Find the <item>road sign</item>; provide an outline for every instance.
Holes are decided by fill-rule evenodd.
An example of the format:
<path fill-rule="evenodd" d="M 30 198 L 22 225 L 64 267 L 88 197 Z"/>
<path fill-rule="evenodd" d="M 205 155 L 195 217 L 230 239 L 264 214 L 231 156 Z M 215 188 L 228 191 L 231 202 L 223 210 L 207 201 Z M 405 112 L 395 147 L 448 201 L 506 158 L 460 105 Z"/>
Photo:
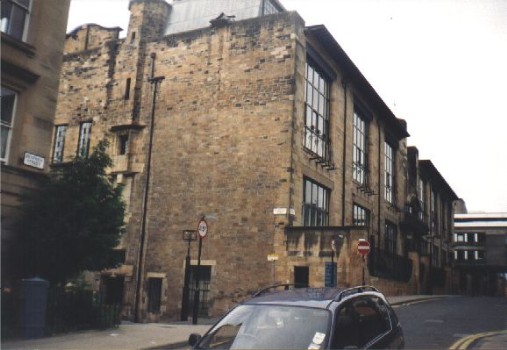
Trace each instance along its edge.
<path fill-rule="evenodd" d="M 208 227 L 206 221 L 203 219 L 201 219 L 198 225 L 198 231 L 199 235 L 201 238 L 205 238 L 207 234 L 208 230 Z"/>
<path fill-rule="evenodd" d="M 369 242 L 363 239 L 360 239 L 358 243 L 357 249 L 360 255 L 361 254 L 363 256 L 367 255 L 370 251 L 370 246 Z"/>

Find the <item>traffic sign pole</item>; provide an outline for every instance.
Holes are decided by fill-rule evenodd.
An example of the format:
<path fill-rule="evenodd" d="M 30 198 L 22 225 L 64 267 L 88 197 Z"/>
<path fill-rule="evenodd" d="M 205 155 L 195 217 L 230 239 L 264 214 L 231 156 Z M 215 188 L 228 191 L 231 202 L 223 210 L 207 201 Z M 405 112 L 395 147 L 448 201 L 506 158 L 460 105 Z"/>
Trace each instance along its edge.
<path fill-rule="evenodd" d="M 198 318 L 199 307 L 200 299 L 200 270 L 201 262 L 202 242 L 203 238 L 205 238 L 208 232 L 208 227 L 206 222 L 203 217 L 200 221 L 198 225 L 199 242 L 198 255 L 198 261 L 196 275 L 196 281 L 194 297 L 193 313 L 192 322 L 194 325 L 197 324 Z"/>
<path fill-rule="evenodd" d="M 365 285 L 365 266 L 366 262 L 365 261 L 365 257 L 370 251 L 370 245 L 368 241 L 364 239 L 359 239 L 358 245 L 357 247 L 358 253 L 362 255 L 363 264 L 362 269 L 362 285 Z"/>

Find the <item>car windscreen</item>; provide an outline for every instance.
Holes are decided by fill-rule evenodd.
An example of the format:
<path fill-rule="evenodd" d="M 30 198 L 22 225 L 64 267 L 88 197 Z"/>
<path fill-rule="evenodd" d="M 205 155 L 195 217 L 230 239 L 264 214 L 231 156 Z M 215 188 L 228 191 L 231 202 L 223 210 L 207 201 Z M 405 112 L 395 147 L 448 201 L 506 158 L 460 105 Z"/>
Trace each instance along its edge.
<path fill-rule="evenodd" d="M 242 305 L 235 308 L 210 330 L 206 336 L 199 343 L 197 348 L 221 349 L 322 349 L 329 338 L 330 312 L 327 310 L 303 307 L 271 305 L 258 305 Z"/>

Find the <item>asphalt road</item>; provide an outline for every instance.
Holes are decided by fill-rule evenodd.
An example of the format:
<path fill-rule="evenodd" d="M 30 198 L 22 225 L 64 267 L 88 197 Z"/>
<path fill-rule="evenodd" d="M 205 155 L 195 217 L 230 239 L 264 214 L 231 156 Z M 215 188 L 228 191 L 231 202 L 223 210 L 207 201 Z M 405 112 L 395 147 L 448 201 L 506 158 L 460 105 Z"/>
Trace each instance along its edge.
<path fill-rule="evenodd" d="M 395 310 L 402 324 L 405 336 L 405 349 L 447 349 L 458 340 L 469 335 L 490 331 L 495 331 L 507 329 L 507 299 L 490 297 L 463 297 L 457 296 L 431 300 L 398 306 Z"/>

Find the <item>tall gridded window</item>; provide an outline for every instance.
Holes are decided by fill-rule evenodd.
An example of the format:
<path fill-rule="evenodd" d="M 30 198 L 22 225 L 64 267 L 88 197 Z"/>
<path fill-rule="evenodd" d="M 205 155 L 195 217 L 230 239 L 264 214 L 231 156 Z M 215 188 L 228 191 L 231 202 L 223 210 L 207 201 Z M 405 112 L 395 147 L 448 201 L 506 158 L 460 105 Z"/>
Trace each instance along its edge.
<path fill-rule="evenodd" d="M 385 158 L 384 163 L 385 161 L 384 183 L 385 189 L 384 196 L 386 201 L 392 204 L 394 203 L 394 151 L 392 146 L 387 142 L 384 143 L 385 149 Z"/>
<path fill-rule="evenodd" d="M 396 227 L 393 223 L 389 222 L 385 222 L 385 251 L 389 253 L 396 254 L 397 248 L 397 231 Z"/>
<path fill-rule="evenodd" d="M 369 211 L 366 209 L 360 206 L 355 204 L 353 208 L 353 225 L 358 226 L 368 226 L 369 224 Z"/>
<path fill-rule="evenodd" d="M 67 125 L 57 125 L 55 129 L 55 137 L 53 151 L 53 157 L 52 159 L 53 163 L 61 163 L 63 160 L 64 147 L 65 143 L 65 138 L 67 129 Z"/>
<path fill-rule="evenodd" d="M 304 226 L 324 226 L 328 225 L 329 219 L 329 204 L 330 190 L 309 179 L 305 179 L 304 182 L 303 213 Z"/>
<path fill-rule="evenodd" d="M 91 135 L 92 122 L 83 122 L 80 127 L 80 131 L 78 143 L 78 156 L 83 157 L 87 157 L 89 152 L 90 141 Z"/>
<path fill-rule="evenodd" d="M 330 84 L 323 74 L 318 69 L 309 58 L 306 67 L 305 114 L 305 135 L 304 144 L 305 148 L 309 150 L 321 158 L 327 160 L 329 159 L 329 94 Z"/>
<path fill-rule="evenodd" d="M 1 5 L 1 16 L 0 27 L 1 31 L 19 40 L 24 40 L 29 16 L 30 4 L 30 0 L 2 0 Z"/>
<path fill-rule="evenodd" d="M 419 178 L 418 183 L 418 194 L 420 205 L 419 219 L 423 222 L 424 222 L 425 205 L 424 186 L 425 188 L 424 182 L 423 180 Z"/>
<path fill-rule="evenodd" d="M 0 155 L 0 160 L 4 162 L 7 161 L 12 134 L 17 95 L 16 92 L 3 86 L 1 88 L 1 131 L 0 140 L 1 144 Z"/>
<path fill-rule="evenodd" d="M 354 130 L 353 135 L 353 179 L 362 185 L 367 185 L 367 124 L 364 116 L 356 109 L 354 113 L 354 121 L 353 126 Z"/>

